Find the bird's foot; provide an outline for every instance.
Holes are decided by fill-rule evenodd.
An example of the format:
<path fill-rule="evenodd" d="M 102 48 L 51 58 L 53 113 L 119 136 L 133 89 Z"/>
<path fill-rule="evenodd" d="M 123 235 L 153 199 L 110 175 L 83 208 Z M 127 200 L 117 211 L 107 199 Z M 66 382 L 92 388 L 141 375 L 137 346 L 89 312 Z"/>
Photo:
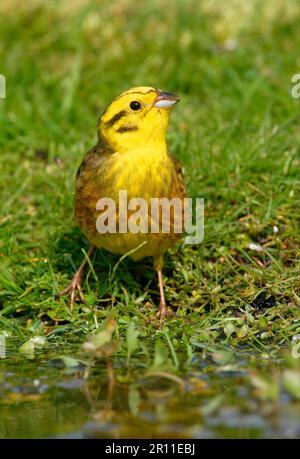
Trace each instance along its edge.
<path fill-rule="evenodd" d="M 75 295 L 77 290 L 78 294 L 78 295 L 81 302 L 85 303 L 85 301 L 81 286 L 81 272 L 77 271 L 69 285 L 62 291 L 56 295 L 61 296 L 66 295 L 70 293 L 70 311 L 72 315 L 74 307 L 75 301 Z"/>
<path fill-rule="evenodd" d="M 158 312 L 153 316 L 148 319 L 147 323 L 149 323 L 155 321 L 158 325 L 159 330 L 161 330 L 163 326 L 165 316 L 166 317 L 168 317 L 173 315 L 173 311 L 169 308 L 166 307 L 166 305 L 160 303 Z M 159 323 L 158 321 L 159 318 Z"/>
<path fill-rule="evenodd" d="M 159 330 L 161 330 L 163 326 L 164 319 L 167 313 L 167 311 L 166 304 L 161 302 L 159 306 L 159 309 L 156 315 L 156 318 L 159 319 Z"/>

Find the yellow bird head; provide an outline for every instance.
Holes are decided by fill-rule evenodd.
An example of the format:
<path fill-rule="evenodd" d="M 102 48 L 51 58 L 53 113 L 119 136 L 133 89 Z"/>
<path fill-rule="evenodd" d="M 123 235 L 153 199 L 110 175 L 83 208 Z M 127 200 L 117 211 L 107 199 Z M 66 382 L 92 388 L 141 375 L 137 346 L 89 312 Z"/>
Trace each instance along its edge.
<path fill-rule="evenodd" d="M 171 108 L 179 101 L 179 97 L 175 94 L 166 92 L 150 87 L 142 87 L 136 87 L 124 92 L 110 104 L 99 120 L 98 131 L 100 141 L 120 153 L 143 146 L 148 146 L 153 147 L 157 144 L 166 144 L 166 133 L 168 125 L 170 107 Z"/>

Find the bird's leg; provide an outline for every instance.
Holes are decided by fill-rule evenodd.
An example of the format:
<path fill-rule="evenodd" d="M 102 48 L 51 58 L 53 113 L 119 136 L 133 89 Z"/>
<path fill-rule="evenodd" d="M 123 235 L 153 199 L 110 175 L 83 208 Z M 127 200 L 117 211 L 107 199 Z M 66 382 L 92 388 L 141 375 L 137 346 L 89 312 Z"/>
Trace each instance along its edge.
<path fill-rule="evenodd" d="M 90 246 L 85 257 L 84 258 L 70 283 L 62 292 L 58 293 L 59 296 L 64 295 L 70 293 L 71 293 L 70 308 L 71 315 L 72 314 L 74 307 L 76 290 L 78 291 L 79 297 L 82 302 L 85 302 L 81 286 L 82 273 L 87 262 L 87 260 L 91 255 L 93 252 L 95 248 L 94 246 Z"/>
<path fill-rule="evenodd" d="M 166 304 L 165 300 L 163 283 L 162 276 L 162 270 L 160 269 L 159 268 L 157 272 L 158 274 L 158 281 L 160 293 L 160 299 L 159 310 L 157 314 L 157 316 L 160 320 L 159 327 L 159 329 L 161 329 L 163 324 L 164 318 L 167 312 Z"/>
<path fill-rule="evenodd" d="M 164 288 L 162 276 L 162 271 L 164 263 L 164 256 L 165 255 L 161 254 L 154 258 L 154 267 L 157 272 L 158 276 L 158 282 L 160 294 L 160 299 L 159 310 L 156 315 L 156 319 L 159 318 L 159 329 L 162 329 L 164 318 L 168 313 L 164 293 Z"/>

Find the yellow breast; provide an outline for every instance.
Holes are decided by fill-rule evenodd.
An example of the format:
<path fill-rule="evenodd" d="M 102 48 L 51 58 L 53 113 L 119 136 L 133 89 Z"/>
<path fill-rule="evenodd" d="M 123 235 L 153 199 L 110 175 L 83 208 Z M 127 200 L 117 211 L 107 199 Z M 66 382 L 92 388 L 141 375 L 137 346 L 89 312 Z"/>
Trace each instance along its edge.
<path fill-rule="evenodd" d="M 170 197 L 176 195 L 176 190 L 172 189 L 175 183 L 174 178 L 175 170 L 171 159 L 166 150 L 157 148 L 155 153 L 150 149 L 144 148 L 128 151 L 124 155 L 116 152 L 106 157 L 99 163 L 99 167 L 88 176 L 85 183 L 77 193 L 76 210 L 77 219 L 82 230 L 91 244 L 118 254 L 125 254 L 142 245 L 137 251 L 130 255 L 133 259 L 137 260 L 146 256 L 156 256 L 164 253 L 176 241 L 177 237 L 171 234 L 131 233 L 99 233 L 96 229 L 96 222 L 100 212 L 96 210 L 96 203 L 101 198 L 111 198 L 115 201 L 118 214 L 119 190 L 126 190 L 128 202 L 133 198 L 142 198 L 146 200 L 150 208 L 152 198 Z"/>
<path fill-rule="evenodd" d="M 111 197 L 115 198 L 120 190 L 126 190 L 128 194 L 128 199 L 135 197 L 140 197 L 149 200 L 154 197 L 158 197 L 167 196 L 171 182 L 171 178 L 172 164 L 168 155 L 164 150 L 153 152 L 146 149 L 128 151 L 126 155 L 115 153 L 109 158 L 109 166 L 105 175 L 99 178 L 106 193 L 107 197 Z"/>

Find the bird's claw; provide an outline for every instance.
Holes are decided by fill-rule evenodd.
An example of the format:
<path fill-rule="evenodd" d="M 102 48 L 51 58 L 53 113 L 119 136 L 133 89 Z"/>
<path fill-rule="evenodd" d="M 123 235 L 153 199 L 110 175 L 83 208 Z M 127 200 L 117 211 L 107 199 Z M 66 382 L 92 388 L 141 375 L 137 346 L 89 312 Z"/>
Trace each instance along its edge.
<path fill-rule="evenodd" d="M 81 302 L 86 303 L 82 290 L 81 285 L 81 275 L 80 273 L 76 273 L 73 278 L 70 284 L 62 291 L 56 294 L 59 296 L 65 295 L 69 293 L 71 293 L 70 298 L 70 310 L 71 314 L 73 313 L 75 301 L 75 294 L 77 290 L 78 294 L 78 295 Z"/>
<path fill-rule="evenodd" d="M 159 309 L 156 315 L 156 318 L 159 319 L 159 330 L 161 330 L 163 326 L 164 319 L 165 315 L 166 317 L 167 311 L 166 305 L 161 303 L 159 306 Z"/>
<path fill-rule="evenodd" d="M 164 317 L 173 315 L 173 311 L 164 305 L 160 304 L 158 312 L 147 321 L 147 323 L 150 323 L 152 321 L 156 321 L 156 323 L 159 318 L 159 327 L 158 325 L 159 330 L 161 330 L 163 326 L 164 321 Z"/>

